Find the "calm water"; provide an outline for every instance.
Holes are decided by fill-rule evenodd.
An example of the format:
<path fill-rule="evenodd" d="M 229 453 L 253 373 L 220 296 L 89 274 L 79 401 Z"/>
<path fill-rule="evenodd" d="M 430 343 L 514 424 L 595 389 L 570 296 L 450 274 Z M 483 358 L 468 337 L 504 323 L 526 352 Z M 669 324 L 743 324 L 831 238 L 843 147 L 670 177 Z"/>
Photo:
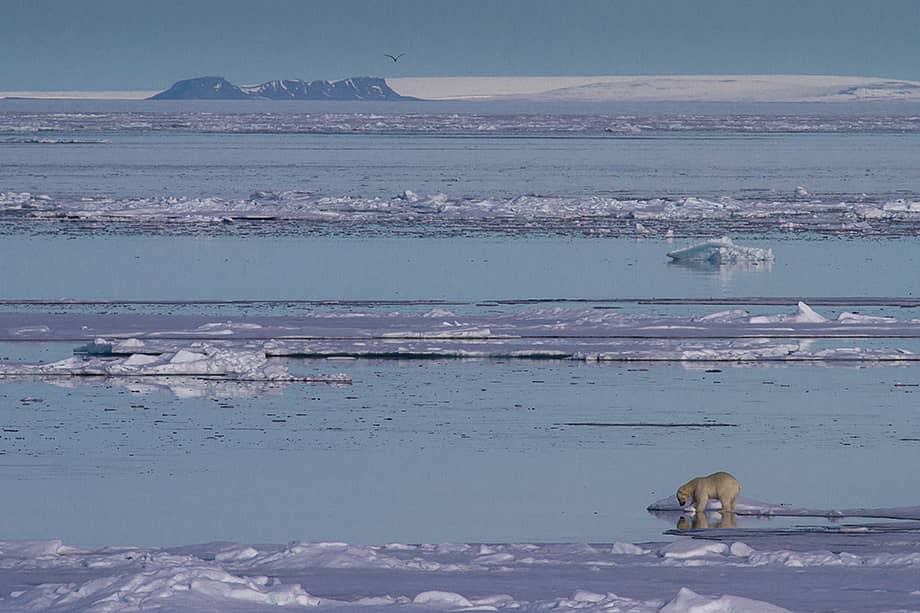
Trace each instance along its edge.
<path fill-rule="evenodd" d="M 910 272 L 920 267 L 920 240 L 907 238 L 891 239 L 752 237 L 742 244 L 771 247 L 776 255 L 775 263 L 752 267 L 697 268 L 671 264 L 664 253 L 694 243 L 690 240 L 559 237 L 500 237 L 424 238 L 368 237 L 271 237 L 109 236 L 18 236 L 0 239 L 0 299 L 45 298 L 135 300 L 292 299 L 392 300 L 397 299 L 481 300 L 541 298 L 599 298 L 805 296 L 920 296 L 918 277 Z"/>
<path fill-rule="evenodd" d="M 920 479 L 913 470 L 920 430 L 915 408 L 918 388 L 894 384 L 920 382 L 913 368 L 719 367 L 721 373 L 672 365 L 641 366 L 473 361 L 318 363 L 307 368 L 351 372 L 353 386 L 294 386 L 272 389 L 223 389 L 220 398 L 180 398 L 143 384 L 7 383 L 0 388 L 0 480 L 7 495 L 0 529 L 6 537 L 62 537 L 75 543 L 177 543 L 223 539 L 269 542 L 340 539 L 372 543 L 386 541 L 636 541 L 655 539 L 671 525 L 644 512 L 646 504 L 669 495 L 685 477 L 728 467 L 742 481 L 745 496 L 824 508 L 913 504 Z M 695 428 L 564 426 L 568 423 L 681 423 L 711 421 L 732 426 Z M 774 524 L 742 518 L 742 525 L 756 527 Z"/>
<path fill-rule="evenodd" d="M 915 505 L 918 367 L 725 366 L 704 367 L 460 360 L 299 362 L 292 369 L 352 374 L 352 386 L 203 385 L 197 381 L 0 381 L 0 487 L 5 493 L 0 538 L 61 537 L 74 544 L 167 544 L 214 540 L 283 542 L 294 539 L 355 541 L 597 541 L 658 539 L 670 525 L 643 510 L 690 477 L 722 468 L 734 472 L 750 497 L 804 506 L 841 507 Z M 223 105 L 0 102 L 0 193 L 25 192 L 68 203 L 108 197 L 122 203 L 167 198 L 248 199 L 253 192 L 297 190 L 332 198 L 387 199 L 406 190 L 465 198 L 512 198 L 532 194 L 576 199 L 697 197 L 820 203 L 918 200 L 920 133 L 901 107 L 589 108 L 580 113 L 486 106 L 374 107 L 246 106 L 247 115 Z M 321 233 L 289 232 L 281 224 L 247 234 L 216 224 L 180 228 L 162 217 L 146 225 L 25 217 L 8 196 L 0 245 L 0 299 L 155 300 L 439 300 L 475 302 L 495 299 L 801 296 L 917 297 L 920 242 L 916 236 L 840 236 L 819 231 L 791 233 L 756 226 L 732 238 L 742 244 L 773 248 L 777 259 L 769 266 L 705 268 L 669 265 L 665 253 L 706 236 L 594 237 L 543 221 L 531 227 L 517 218 L 514 232 L 460 231 L 436 236 L 416 227 L 356 229 L 351 222 L 334 222 Z M 73 346 L 35 342 L 0 344 L 0 360 L 48 361 L 67 356 Z M 706 421 L 730 425 L 694 428 L 565 426 L 569 422 L 678 423 Z M 603 132 L 627 122 L 653 125 L 645 134 Z M 918 310 L 884 307 L 871 312 L 916 319 Z M 136 304 L 128 307 L 85 306 L 86 311 L 172 309 Z M 720 308 L 689 305 L 679 313 L 705 313 Z M 30 313 L 63 309 L 52 305 L 28 307 Z M 258 121 L 278 130 L 253 129 Z"/>

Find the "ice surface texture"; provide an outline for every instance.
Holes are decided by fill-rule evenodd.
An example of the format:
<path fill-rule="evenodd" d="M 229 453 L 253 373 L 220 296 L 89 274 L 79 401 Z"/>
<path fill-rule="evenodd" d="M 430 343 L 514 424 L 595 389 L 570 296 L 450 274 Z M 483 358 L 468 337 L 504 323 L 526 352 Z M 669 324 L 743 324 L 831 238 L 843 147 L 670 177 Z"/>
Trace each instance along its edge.
<path fill-rule="evenodd" d="M 417 233 L 444 232 L 476 232 L 578 234 L 613 236 L 666 236 L 669 231 L 694 236 L 711 232 L 747 233 L 768 231 L 893 236 L 920 235 L 920 201 L 906 200 L 823 201 L 819 199 L 741 200 L 725 197 L 714 200 L 694 197 L 633 200 L 597 196 L 577 197 L 520 196 L 512 198 L 490 197 L 454 197 L 444 194 L 421 196 L 409 191 L 390 198 L 323 195 L 296 191 L 275 192 L 261 191 L 239 200 L 211 197 L 177 197 L 121 199 L 98 196 L 71 198 L 21 192 L 0 192 L 0 221 L 31 225 L 50 222 L 104 223 L 108 230 L 136 226 L 149 233 L 209 229 L 215 232 L 252 231 L 256 225 L 264 231 L 293 232 L 316 232 L 386 227 L 406 227 Z M 669 253 L 674 260 L 704 259 L 716 263 L 771 261 L 770 251 L 737 246 L 725 238 Z"/>
<path fill-rule="evenodd" d="M 42 610 L 90 611 L 159 610 L 272 610 L 279 605 L 293 607 L 404 610 L 513 610 L 534 611 L 579 609 L 589 611 L 764 611 L 815 609 L 847 611 L 902 608 L 915 604 L 915 581 L 920 555 L 870 532 L 852 538 L 854 550 L 835 553 L 820 549 L 785 548 L 783 535 L 764 533 L 754 548 L 728 535 L 711 539 L 681 539 L 668 543 L 587 545 L 465 544 L 360 546 L 343 543 L 294 543 L 284 546 L 258 546 L 222 543 L 168 548 L 111 547 L 94 551 L 64 546 L 60 541 L 0 542 L 0 608 L 11 611 Z M 917 543 L 917 533 L 901 533 L 899 540 Z M 844 588 L 855 580 L 864 588 L 854 593 Z M 770 590 L 779 581 L 785 586 L 781 593 Z"/>
<path fill-rule="evenodd" d="M 920 521 L 920 506 L 891 508 L 816 509 L 764 502 L 740 496 L 736 501 L 736 513 L 740 515 L 759 516 L 818 517 L 836 518 L 853 517 L 916 520 Z M 677 502 L 675 495 L 655 501 L 646 508 L 650 511 L 687 511 L 696 512 L 694 505 L 689 504 L 682 508 Z M 707 506 L 707 511 L 721 511 L 721 505 L 718 499 L 711 499 Z"/>
<path fill-rule="evenodd" d="M 263 317 L 215 322 L 204 316 L 170 316 L 13 313 L 0 313 L 0 340 L 46 340 L 84 338 L 91 343 L 76 348 L 76 357 L 41 365 L 6 363 L 0 366 L 0 375 L 223 376 L 258 381 L 305 380 L 292 375 L 272 358 L 487 358 L 566 359 L 594 361 L 723 361 L 746 362 L 771 361 L 822 361 L 907 362 L 920 361 L 920 353 L 896 345 L 920 338 L 920 321 L 842 313 L 832 322 L 800 301 L 794 312 L 755 316 L 739 310 L 721 311 L 697 317 L 656 317 L 620 314 L 612 311 L 553 308 L 490 314 L 457 314 L 437 307 L 426 313 L 315 312 L 296 317 Z M 869 343 L 867 339 L 886 339 L 887 347 Z M 817 338 L 827 342 L 814 347 Z"/>
<path fill-rule="evenodd" d="M 237 108 L 232 112 L 166 112 L 162 111 L 100 112 L 0 112 L 0 135 L 46 132 L 151 132 L 260 133 L 277 134 L 318 133 L 327 134 L 380 133 L 506 135 L 529 134 L 592 134 L 609 136 L 657 133 L 711 132 L 748 134 L 755 133 L 920 133 L 920 117 L 914 114 L 888 115 L 733 114 L 721 115 L 684 113 L 644 115 L 630 114 L 554 114 L 550 113 L 506 114 L 466 112 L 417 113 L 355 112 L 245 112 L 246 108 Z"/>

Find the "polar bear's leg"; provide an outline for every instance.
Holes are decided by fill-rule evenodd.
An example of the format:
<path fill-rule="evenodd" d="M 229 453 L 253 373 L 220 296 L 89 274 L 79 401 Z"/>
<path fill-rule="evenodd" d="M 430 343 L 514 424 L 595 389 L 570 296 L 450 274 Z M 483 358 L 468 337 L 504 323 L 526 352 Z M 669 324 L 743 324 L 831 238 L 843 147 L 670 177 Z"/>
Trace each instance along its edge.
<path fill-rule="evenodd" d="M 694 506 L 697 513 L 705 513 L 708 505 L 709 499 L 708 494 L 694 494 Z"/>
<path fill-rule="evenodd" d="M 721 499 L 720 500 L 722 503 L 723 511 L 733 513 L 735 512 L 735 506 L 737 495 L 727 499 L 727 502 Z"/>

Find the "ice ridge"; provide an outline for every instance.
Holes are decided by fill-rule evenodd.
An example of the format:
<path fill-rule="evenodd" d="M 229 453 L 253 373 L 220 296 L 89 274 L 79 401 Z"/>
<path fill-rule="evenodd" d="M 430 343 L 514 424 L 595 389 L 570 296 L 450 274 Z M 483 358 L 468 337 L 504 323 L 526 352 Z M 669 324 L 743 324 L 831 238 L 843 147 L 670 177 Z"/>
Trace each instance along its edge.
<path fill-rule="evenodd" d="M 861 200 L 825 202 L 816 198 L 791 197 L 777 200 L 691 197 L 679 198 L 622 199 L 602 196 L 492 196 L 456 197 L 441 193 L 422 196 L 408 190 L 394 197 L 331 196 L 300 191 L 258 191 L 245 198 L 167 196 L 163 197 L 116 198 L 103 196 L 56 196 L 26 192 L 0 192 L 0 220 L 12 224 L 65 221 L 103 222 L 116 225 L 153 224 L 165 231 L 194 227 L 224 232 L 263 226 L 286 232 L 319 232 L 341 227 L 352 229 L 388 227 L 409 229 L 420 233 L 454 231 L 521 233 L 545 232 L 619 236 L 670 237 L 677 233 L 693 236 L 718 232 L 751 233 L 769 231 L 834 235 L 920 236 L 920 200 Z M 772 250 L 737 245 L 726 237 L 667 254 L 676 261 L 702 261 L 719 264 L 745 262 L 770 263 Z"/>

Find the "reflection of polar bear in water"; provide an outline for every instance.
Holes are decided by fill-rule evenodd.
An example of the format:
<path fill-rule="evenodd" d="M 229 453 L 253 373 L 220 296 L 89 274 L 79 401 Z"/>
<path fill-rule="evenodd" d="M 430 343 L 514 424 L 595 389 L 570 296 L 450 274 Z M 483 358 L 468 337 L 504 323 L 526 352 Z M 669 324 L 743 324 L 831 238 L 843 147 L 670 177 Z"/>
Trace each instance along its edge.
<path fill-rule="evenodd" d="M 692 498 L 696 512 L 704 513 L 710 499 L 715 498 L 721 502 L 723 513 L 734 513 L 736 499 L 740 492 L 740 482 L 727 472 L 717 472 L 707 476 L 695 478 L 680 486 L 676 495 L 679 503 L 682 507 Z"/>
<path fill-rule="evenodd" d="M 737 528 L 737 521 L 736 514 L 731 512 L 721 513 L 712 513 L 715 525 L 710 524 L 710 518 L 706 512 L 701 513 L 695 513 L 690 520 L 682 515 L 679 519 L 676 526 L 678 530 L 719 528 L 720 529 L 732 529 Z"/>

